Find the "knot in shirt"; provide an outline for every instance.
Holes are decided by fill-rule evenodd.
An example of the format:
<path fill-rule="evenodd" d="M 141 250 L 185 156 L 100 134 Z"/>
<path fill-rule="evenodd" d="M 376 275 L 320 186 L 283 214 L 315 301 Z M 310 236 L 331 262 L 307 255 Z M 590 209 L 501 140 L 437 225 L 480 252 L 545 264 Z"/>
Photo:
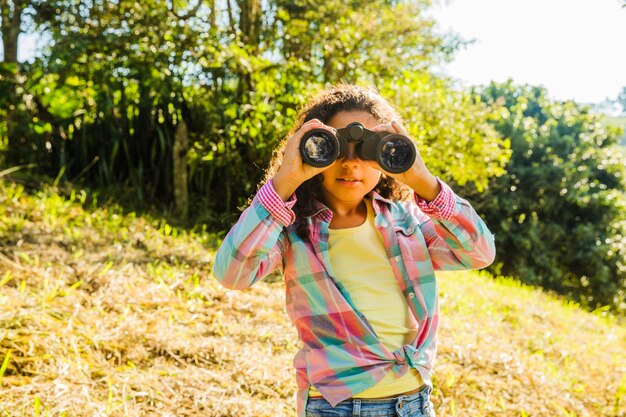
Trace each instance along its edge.
<path fill-rule="evenodd" d="M 417 351 L 415 347 L 410 345 L 405 345 L 400 348 L 394 351 L 393 354 L 395 359 L 398 364 L 407 364 L 412 368 L 416 368 L 415 360 Z"/>

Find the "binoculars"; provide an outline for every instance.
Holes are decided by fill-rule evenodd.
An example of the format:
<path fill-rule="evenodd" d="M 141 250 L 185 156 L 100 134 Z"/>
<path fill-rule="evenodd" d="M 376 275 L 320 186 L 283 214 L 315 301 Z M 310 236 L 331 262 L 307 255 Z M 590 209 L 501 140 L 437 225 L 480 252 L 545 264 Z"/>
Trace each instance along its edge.
<path fill-rule="evenodd" d="M 336 135 L 326 129 L 314 129 L 305 133 L 301 140 L 299 148 L 303 162 L 313 167 L 325 167 L 331 165 L 337 158 L 346 157 L 348 150 L 348 143 L 356 143 L 355 151 L 356 156 L 362 160 L 375 160 L 383 170 L 392 173 L 402 173 L 409 169 L 413 164 L 416 158 L 416 150 L 412 141 L 406 136 L 394 133 L 384 132 L 374 132 L 365 128 L 360 122 L 354 122 L 344 128 L 338 129 Z"/>

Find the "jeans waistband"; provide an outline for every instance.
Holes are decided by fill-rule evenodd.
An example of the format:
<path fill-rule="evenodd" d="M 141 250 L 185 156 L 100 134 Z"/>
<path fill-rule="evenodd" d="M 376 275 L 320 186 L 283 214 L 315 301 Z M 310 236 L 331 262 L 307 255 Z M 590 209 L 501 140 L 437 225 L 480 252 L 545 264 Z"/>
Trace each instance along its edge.
<path fill-rule="evenodd" d="M 429 415 L 428 411 L 430 402 L 430 394 L 432 390 L 431 386 L 425 385 L 420 391 L 410 394 L 401 394 L 392 398 L 350 398 L 339 403 L 333 408 L 324 398 L 309 398 L 307 406 L 307 413 L 311 412 L 311 415 L 324 415 L 328 410 L 338 416 L 392 415 L 403 416 L 417 409 L 421 411 L 423 415 Z"/>
<path fill-rule="evenodd" d="M 399 402 L 399 400 L 404 401 L 411 401 L 419 397 L 429 396 L 432 391 L 431 387 L 425 384 L 416 392 L 411 394 L 400 394 L 396 396 L 389 398 L 350 398 L 343 401 L 338 404 L 351 404 L 355 402 L 371 404 L 395 404 Z M 309 401 L 316 400 L 321 400 L 326 401 L 321 397 L 309 397 Z"/>
<path fill-rule="evenodd" d="M 429 386 L 424 384 L 417 391 L 410 394 L 400 394 L 396 396 L 389 398 L 351 398 L 345 401 L 347 402 L 355 400 L 358 400 L 362 403 L 396 404 L 400 400 L 407 401 L 411 401 L 419 397 L 426 395 L 430 395 L 432 390 Z"/>

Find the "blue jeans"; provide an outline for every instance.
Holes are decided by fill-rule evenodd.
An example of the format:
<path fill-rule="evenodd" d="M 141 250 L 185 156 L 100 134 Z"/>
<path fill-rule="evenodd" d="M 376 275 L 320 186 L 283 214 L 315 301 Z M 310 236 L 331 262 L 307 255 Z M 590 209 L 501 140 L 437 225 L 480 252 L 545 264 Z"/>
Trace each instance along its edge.
<path fill-rule="evenodd" d="M 324 398 L 309 398 L 306 407 L 306 417 L 351 417 L 355 416 L 368 417 L 435 417 L 433 405 L 430 401 L 430 396 L 431 388 L 427 386 L 420 391 L 414 394 L 406 395 L 401 395 L 395 398 L 385 399 L 367 399 L 353 398 L 340 402 L 334 409 Z"/>

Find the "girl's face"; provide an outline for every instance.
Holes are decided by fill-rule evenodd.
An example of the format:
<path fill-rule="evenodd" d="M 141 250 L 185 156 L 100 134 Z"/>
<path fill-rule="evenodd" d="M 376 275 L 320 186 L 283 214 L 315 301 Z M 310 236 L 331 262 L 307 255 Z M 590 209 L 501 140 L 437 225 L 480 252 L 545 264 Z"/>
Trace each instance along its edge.
<path fill-rule="evenodd" d="M 345 158 L 339 158 L 321 174 L 323 178 L 322 187 L 322 195 L 326 203 L 331 209 L 338 204 L 350 206 L 360 204 L 365 196 L 375 188 L 381 176 L 381 172 L 365 163 L 355 155 L 355 144 L 350 144 L 348 153 Z M 359 110 L 360 111 L 342 111 L 334 115 L 326 124 L 337 129 L 345 127 L 354 122 L 359 122 L 369 129 L 379 124 L 376 118 L 368 112 Z"/>

